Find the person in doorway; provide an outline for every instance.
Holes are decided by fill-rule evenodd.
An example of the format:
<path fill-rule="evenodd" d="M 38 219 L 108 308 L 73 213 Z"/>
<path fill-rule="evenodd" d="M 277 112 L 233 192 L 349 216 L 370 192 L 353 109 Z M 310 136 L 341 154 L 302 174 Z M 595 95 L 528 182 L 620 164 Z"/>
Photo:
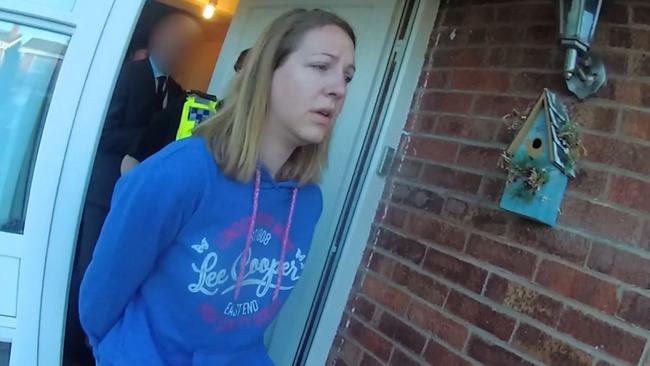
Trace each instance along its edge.
<path fill-rule="evenodd" d="M 301 276 L 316 224 L 322 211 L 322 195 L 316 183 L 325 162 L 331 130 L 343 104 L 354 70 L 355 35 L 349 24 L 334 14 L 321 10 L 292 10 L 274 20 L 262 34 L 252 49 L 241 75 L 232 83 L 221 111 L 198 127 L 193 136 L 174 142 L 123 176 L 117 184 L 112 205 L 81 287 L 80 316 L 99 366 L 148 365 L 238 366 L 242 365 L 269 366 L 273 364 L 263 346 L 264 331 L 276 315 Z"/>
<path fill-rule="evenodd" d="M 184 105 L 191 102 L 192 95 L 186 95 L 182 98 L 176 98 L 171 100 L 164 110 L 155 117 L 154 120 L 144 132 L 136 143 L 128 151 L 122 162 L 121 169 L 121 173 L 124 174 L 152 155 L 177 139 L 178 133 L 183 117 Z M 238 75 L 243 66 L 246 56 L 250 49 L 245 49 L 239 55 L 234 65 L 235 73 Z M 217 110 L 223 102 L 223 101 L 217 100 Z M 205 95 L 203 99 L 211 99 L 212 96 Z"/>
<path fill-rule="evenodd" d="M 153 116 L 165 106 L 167 102 L 183 95 L 183 90 L 170 74 L 179 63 L 200 34 L 200 27 L 194 18 L 184 13 L 173 13 L 162 18 L 155 26 L 151 34 L 148 47 L 149 57 L 139 61 L 132 61 L 125 64 L 119 76 L 108 110 L 101 136 L 93 168 L 82 217 L 71 281 L 64 352 L 67 365 L 81 364 L 85 366 L 92 363 L 93 356 L 85 342 L 85 336 L 79 322 L 77 306 L 79 286 L 108 211 L 114 186 L 120 175 L 120 164 L 129 147 L 135 142 L 150 123 Z"/>

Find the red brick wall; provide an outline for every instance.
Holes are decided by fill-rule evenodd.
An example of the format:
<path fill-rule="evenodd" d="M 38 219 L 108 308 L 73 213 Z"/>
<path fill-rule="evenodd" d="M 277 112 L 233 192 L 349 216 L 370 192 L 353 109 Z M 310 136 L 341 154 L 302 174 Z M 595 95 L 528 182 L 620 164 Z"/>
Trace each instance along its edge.
<path fill-rule="evenodd" d="M 568 97 L 560 73 L 563 58 L 556 46 L 555 8 L 551 0 L 449 0 L 442 3 L 402 144 L 405 157 L 399 162 L 389 180 L 361 266 L 328 361 L 330 365 L 517 365 L 599 366 L 612 365 L 645 365 L 650 334 L 650 89 L 650 3 L 644 1 L 606 0 L 594 47 L 605 58 L 610 81 L 597 97 L 581 104 Z M 589 155 L 580 162 L 580 172 L 567 191 L 558 225 L 554 230 L 507 213 L 497 207 L 505 176 L 497 167 L 498 155 L 514 135 L 503 124 L 501 117 L 515 108 L 523 112 L 538 96 L 544 86 L 559 92 L 584 126 L 584 141 Z"/>

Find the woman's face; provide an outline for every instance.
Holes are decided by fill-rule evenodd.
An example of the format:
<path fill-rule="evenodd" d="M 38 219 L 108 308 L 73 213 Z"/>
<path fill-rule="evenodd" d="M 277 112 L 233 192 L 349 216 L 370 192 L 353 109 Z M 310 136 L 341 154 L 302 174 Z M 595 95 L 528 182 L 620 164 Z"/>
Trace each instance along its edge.
<path fill-rule="evenodd" d="M 303 37 L 296 50 L 285 59 L 283 64 L 274 71 L 272 79 L 269 115 L 269 126 L 295 147 L 321 143 L 330 131 L 342 107 L 347 91 L 348 85 L 354 74 L 354 45 L 347 33 L 337 26 L 329 25 L 308 31 Z"/>

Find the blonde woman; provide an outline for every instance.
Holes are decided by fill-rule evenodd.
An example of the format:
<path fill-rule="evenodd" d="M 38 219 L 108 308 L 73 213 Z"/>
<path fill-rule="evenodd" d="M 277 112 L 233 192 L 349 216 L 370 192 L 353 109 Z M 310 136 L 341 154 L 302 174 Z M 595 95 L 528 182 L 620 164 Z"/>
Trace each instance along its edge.
<path fill-rule="evenodd" d="M 325 162 L 330 132 L 343 104 L 354 70 L 355 35 L 350 26 L 335 14 L 319 10 L 295 10 L 282 15 L 267 28 L 251 50 L 243 71 L 234 81 L 223 108 L 212 120 L 202 124 L 193 137 L 173 143 L 122 177 L 117 185 L 111 209 L 81 287 L 80 316 L 99 366 L 217 365 L 273 365 L 263 346 L 263 334 L 300 277 L 322 206 L 321 192 L 315 184 Z"/>

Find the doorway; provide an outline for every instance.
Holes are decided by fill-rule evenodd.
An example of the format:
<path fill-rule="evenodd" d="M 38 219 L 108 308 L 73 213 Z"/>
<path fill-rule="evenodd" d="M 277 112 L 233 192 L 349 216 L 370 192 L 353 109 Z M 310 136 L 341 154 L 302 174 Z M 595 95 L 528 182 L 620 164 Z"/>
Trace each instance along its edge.
<path fill-rule="evenodd" d="M 189 62 L 185 72 L 180 71 L 177 77 L 186 89 L 193 88 L 223 97 L 226 86 L 232 75 L 232 66 L 239 51 L 250 46 L 261 30 L 269 21 L 287 9 L 295 7 L 321 7 L 338 13 L 355 25 L 359 46 L 357 50 L 357 64 L 364 67 L 358 71 L 333 137 L 333 146 L 330 158 L 330 165 L 323 178 L 322 189 L 327 203 L 307 261 L 307 271 L 282 311 L 275 326 L 269 327 L 267 342 L 270 354 L 277 365 L 303 364 L 313 338 L 314 326 L 319 320 L 324 298 L 328 296 L 328 290 L 332 280 L 331 275 L 340 255 L 345 232 L 350 224 L 349 216 L 354 209 L 364 177 L 370 172 L 368 164 L 382 128 L 386 106 L 380 102 L 389 97 L 395 82 L 394 73 L 399 57 L 400 35 L 411 21 L 414 1 L 398 0 L 282 1 L 243 0 L 230 2 L 234 7 L 229 19 L 212 38 L 206 40 L 210 52 L 187 58 L 197 62 Z M 138 34 L 145 32 L 147 22 L 146 17 L 157 11 L 163 13 L 171 8 L 197 12 L 197 1 L 151 0 L 146 2 L 140 17 L 140 23 L 135 29 L 127 57 L 132 57 L 141 45 Z M 210 77 L 195 77 L 205 72 Z"/>

